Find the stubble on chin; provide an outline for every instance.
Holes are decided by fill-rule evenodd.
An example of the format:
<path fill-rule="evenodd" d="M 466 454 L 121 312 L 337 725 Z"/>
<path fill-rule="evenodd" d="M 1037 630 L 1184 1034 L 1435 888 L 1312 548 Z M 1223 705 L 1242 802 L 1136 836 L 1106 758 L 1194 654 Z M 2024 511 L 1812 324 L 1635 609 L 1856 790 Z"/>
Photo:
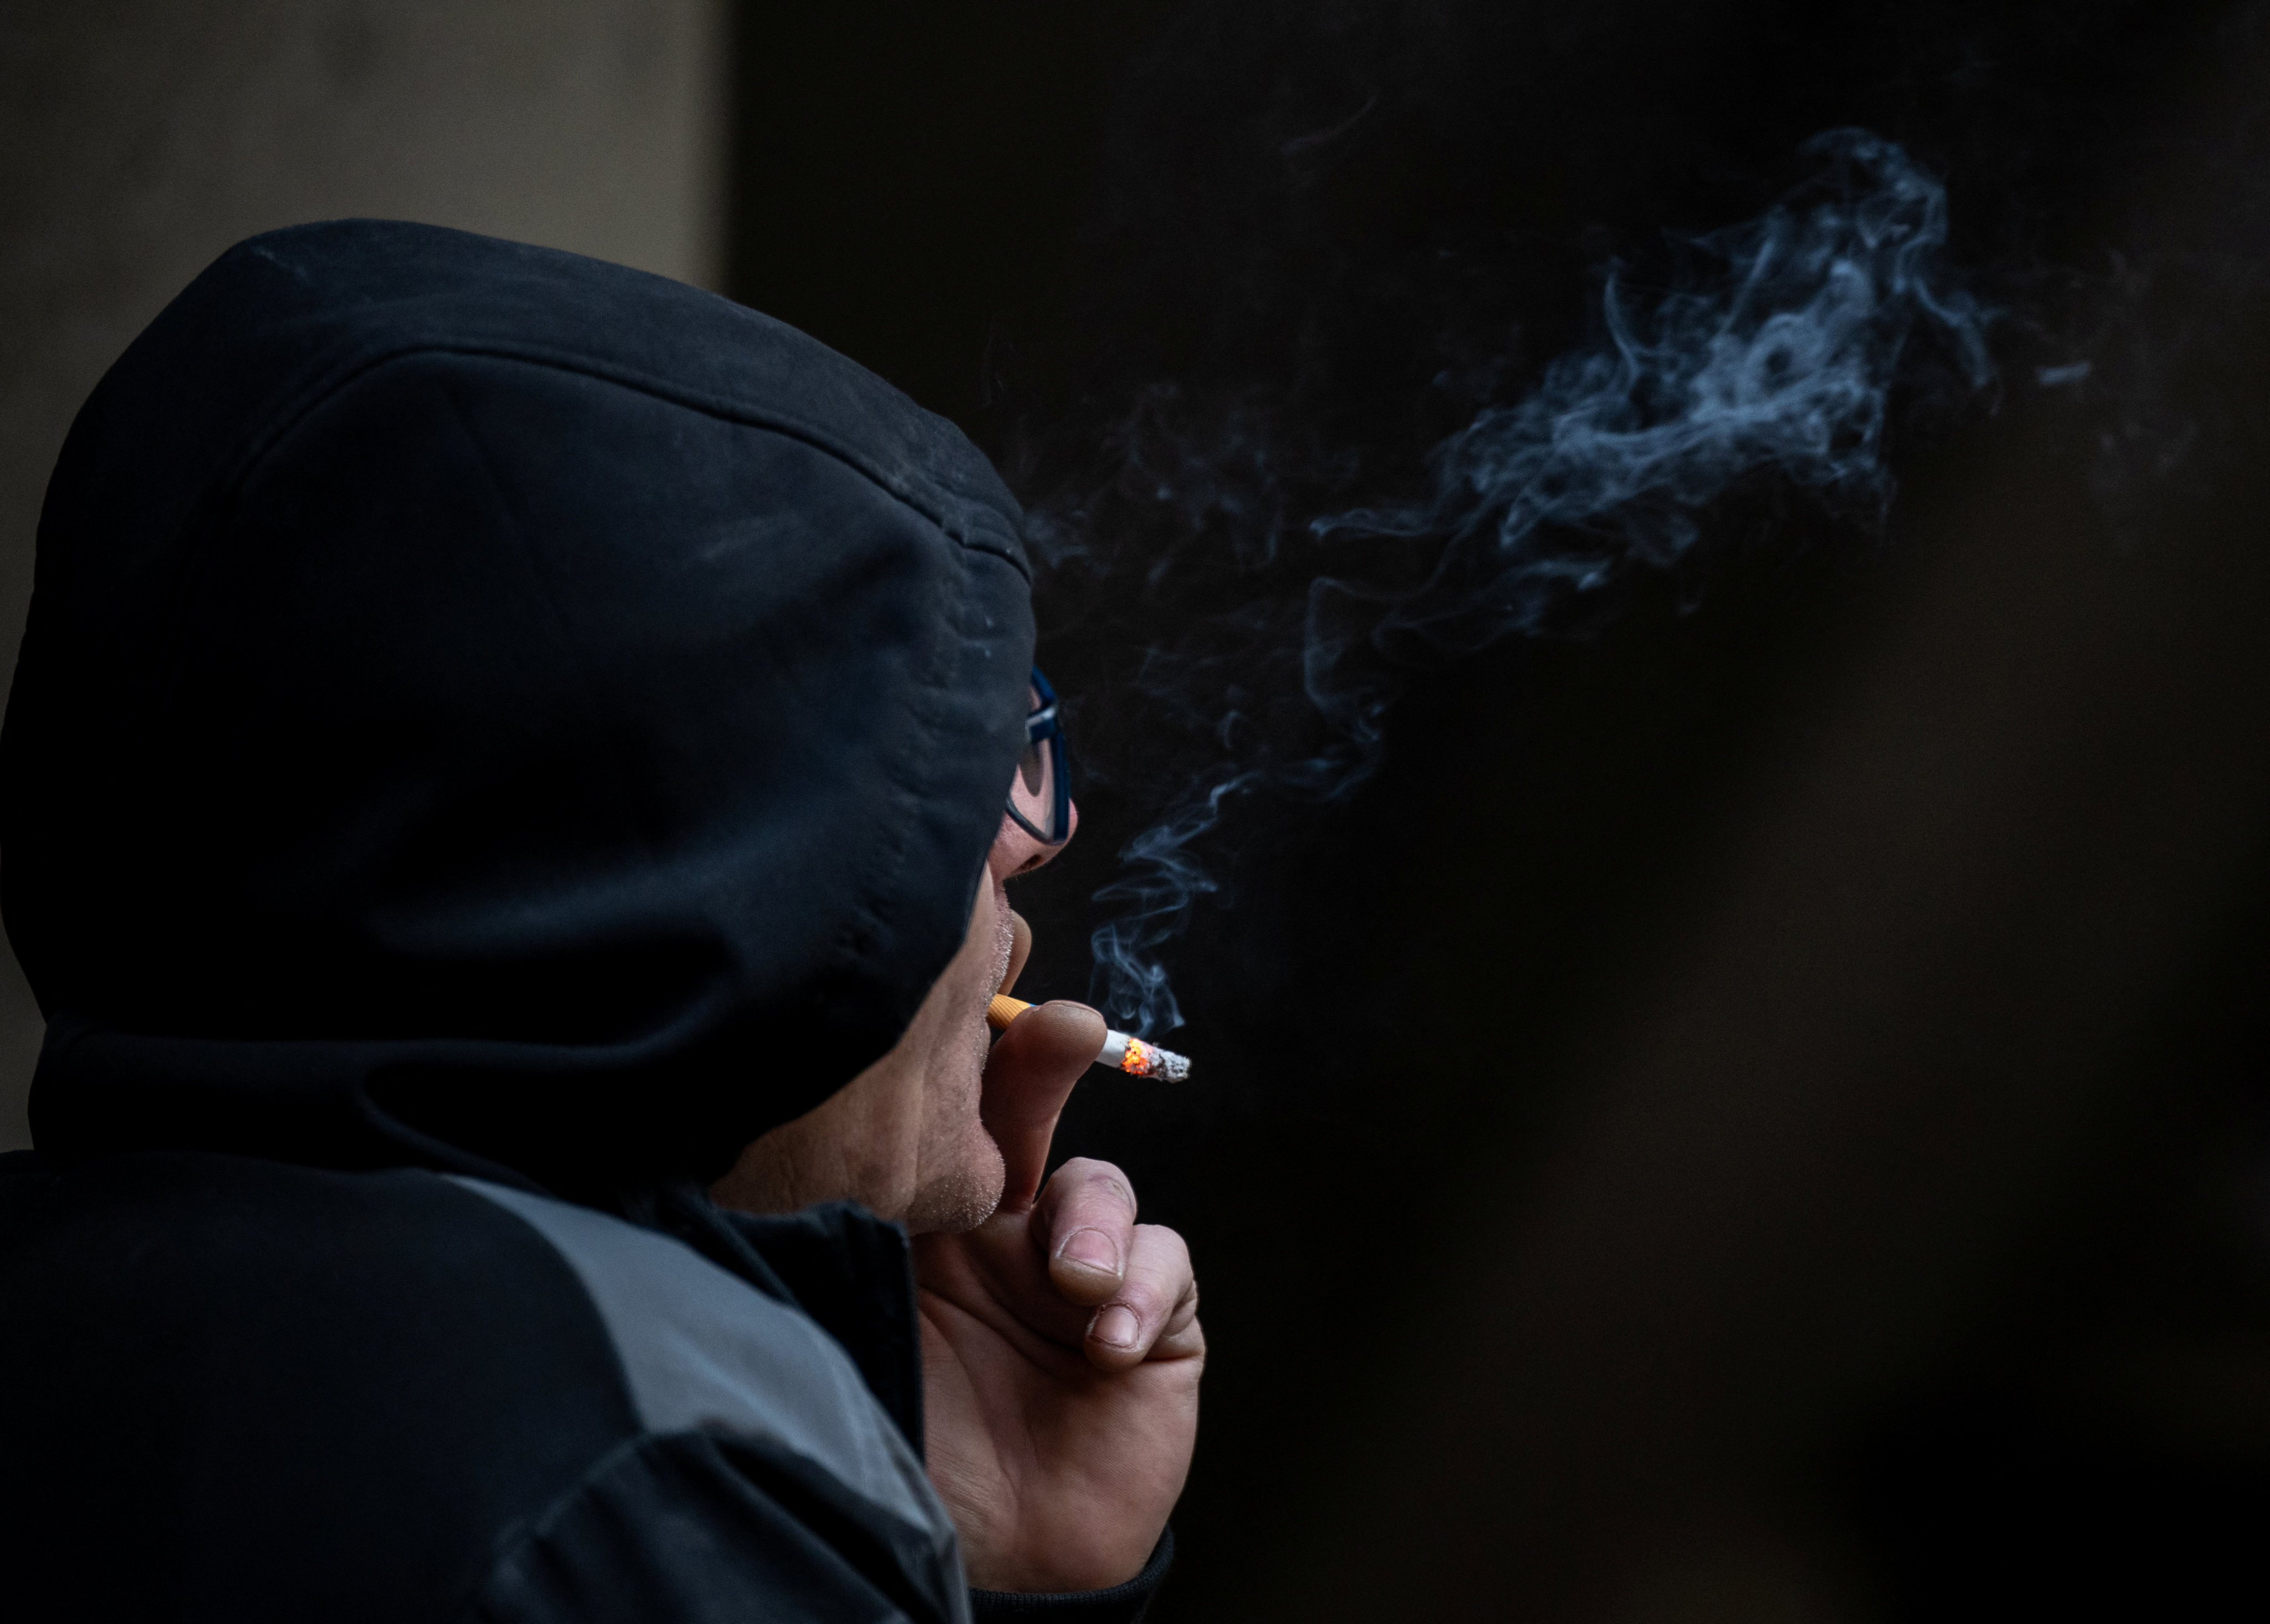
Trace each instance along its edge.
<path fill-rule="evenodd" d="M 1001 880 L 988 874 L 986 882 L 993 887 L 994 937 L 988 974 L 944 1042 L 933 1086 L 950 1097 L 936 1100 L 922 1162 L 931 1171 L 916 1195 L 903 1220 L 910 1233 L 961 1233 L 977 1227 L 994 1213 L 1003 1193 L 1005 1171 L 1000 1151 L 980 1121 L 983 1071 L 991 1043 L 984 1010 L 1005 975 L 1014 945 L 1010 910 Z"/>

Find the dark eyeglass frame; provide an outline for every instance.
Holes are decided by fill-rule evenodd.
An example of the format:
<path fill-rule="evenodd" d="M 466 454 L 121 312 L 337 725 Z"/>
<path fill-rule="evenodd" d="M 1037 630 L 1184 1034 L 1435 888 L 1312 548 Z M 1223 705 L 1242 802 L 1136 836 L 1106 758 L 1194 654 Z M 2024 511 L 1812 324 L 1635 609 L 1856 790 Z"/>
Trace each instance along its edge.
<path fill-rule="evenodd" d="M 1052 791 L 1050 827 L 1059 832 L 1053 834 L 1035 826 L 1017 805 L 1013 787 L 1007 802 L 1008 815 L 1023 829 L 1044 845 L 1059 846 L 1070 837 L 1071 767 L 1068 742 L 1059 716 L 1057 695 L 1036 666 L 1030 671 L 1030 684 L 1040 702 L 1026 717 L 1027 753 L 1040 749 L 1049 753 Z M 1022 757 L 1018 770 L 1022 772 Z"/>

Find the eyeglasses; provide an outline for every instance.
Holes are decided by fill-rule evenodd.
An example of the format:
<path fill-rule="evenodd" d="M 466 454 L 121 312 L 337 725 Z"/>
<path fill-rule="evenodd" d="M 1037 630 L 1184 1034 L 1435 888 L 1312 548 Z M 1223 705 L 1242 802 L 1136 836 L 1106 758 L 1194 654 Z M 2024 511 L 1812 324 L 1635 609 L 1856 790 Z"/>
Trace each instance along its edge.
<path fill-rule="evenodd" d="M 1030 677 L 1030 710 L 1026 721 L 1027 744 L 1010 789 L 1006 811 L 1020 827 L 1048 846 L 1061 845 L 1071 834 L 1070 768 L 1067 744 L 1059 716 L 1057 695 L 1036 667 Z"/>

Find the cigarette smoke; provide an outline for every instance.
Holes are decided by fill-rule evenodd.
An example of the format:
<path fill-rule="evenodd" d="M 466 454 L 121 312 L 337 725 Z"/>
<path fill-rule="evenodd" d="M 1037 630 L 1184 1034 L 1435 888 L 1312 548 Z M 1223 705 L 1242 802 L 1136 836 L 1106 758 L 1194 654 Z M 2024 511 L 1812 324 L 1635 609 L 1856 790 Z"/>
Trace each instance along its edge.
<path fill-rule="evenodd" d="M 1264 794 L 1326 803 L 1348 796 L 1378 765 L 1387 714 L 1414 663 L 1473 653 L 1508 638 L 1565 633 L 1597 624 L 1638 578 L 1687 573 L 1713 552 L 1713 509 L 1740 496 L 1799 497 L 1840 518 L 1880 524 L 1895 490 L 1886 452 L 1895 388 L 1924 408 L 1970 399 L 1995 381 L 1985 336 L 1992 317 L 1947 263 L 1946 190 L 1898 146 L 1863 130 L 1840 129 L 1806 143 L 1815 178 L 1756 219 L 1674 243 L 1669 290 L 1643 293 L 1612 266 L 1599 293 L 1596 340 L 1549 363 L 1523 399 L 1486 408 L 1430 453 L 1424 493 L 1298 517 L 1287 465 L 1336 471 L 1327 486 L 1354 478 L 1362 459 L 1317 447 L 1257 401 L 1234 404 L 1198 435 L 1177 419 L 1177 392 L 1155 389 L 1130 413 L 1112 447 L 1137 484 L 1187 532 L 1227 545 L 1161 552 L 1146 584 L 1171 567 L 1250 583 L 1245 602 L 1147 649 L 1140 686 L 1209 750 L 1183 790 L 1120 851 L 1121 873 L 1095 894 L 1110 916 L 1093 932 L 1094 1001 L 1139 1035 L 1173 1030 L 1183 1020 L 1161 954 L 1219 881 L 1202 852 L 1237 802 Z M 1062 567 L 1092 557 L 1080 514 L 1043 505 L 1034 529 L 1043 561 Z"/>

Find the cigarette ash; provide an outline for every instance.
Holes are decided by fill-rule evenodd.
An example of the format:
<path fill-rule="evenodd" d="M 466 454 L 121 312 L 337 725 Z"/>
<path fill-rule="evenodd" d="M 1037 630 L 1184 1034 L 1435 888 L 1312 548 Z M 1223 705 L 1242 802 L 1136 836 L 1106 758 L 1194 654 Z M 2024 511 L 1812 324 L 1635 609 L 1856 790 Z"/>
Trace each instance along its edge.
<path fill-rule="evenodd" d="M 1168 1083 L 1185 1081 L 1191 1073 L 1191 1062 L 1187 1057 L 1139 1039 L 1130 1037 L 1118 1069 L 1134 1075 L 1155 1077 Z"/>
<path fill-rule="evenodd" d="M 1238 803 L 1263 794 L 1318 804 L 1344 798 L 1376 768 L 1386 716 L 1414 662 L 1471 654 L 1510 637 L 1558 634 L 1597 623 L 1636 578 L 1689 571 L 1714 551 L 1713 510 L 1733 495 L 1800 498 L 1836 518 L 1880 526 L 1895 490 L 1886 450 L 1895 387 L 1920 411 L 1952 409 L 1995 381 L 1985 337 L 1993 316 L 1947 263 L 1946 190 L 1897 145 L 1861 130 L 1837 130 L 1806 144 L 1814 177 L 1755 219 L 1673 243 L 1669 290 L 1647 296 L 1611 265 L 1598 296 L 1595 340 L 1550 362 L 1523 399 L 1484 409 L 1433 449 L 1422 493 L 1299 516 L 1286 466 L 1351 473 L 1361 463 L 1256 401 L 1236 403 L 1200 433 L 1190 428 L 1172 386 L 1152 389 L 1126 416 L 1110 448 L 1122 465 L 1080 496 L 1035 503 L 1034 534 L 1044 567 L 1097 574 L 1102 488 L 1139 491 L 1200 546 L 1168 545 L 1147 568 L 1149 588 L 1170 569 L 1199 570 L 1220 610 L 1146 649 L 1136 683 L 1153 716 L 1205 740 L 1205 759 L 1120 854 L 1120 873 L 1094 897 L 1110 914 L 1093 932 L 1094 1001 L 1139 1035 L 1175 1029 L 1183 1019 L 1161 953 L 1187 929 L 1191 904 L 1218 888 L 1211 838 Z"/>

